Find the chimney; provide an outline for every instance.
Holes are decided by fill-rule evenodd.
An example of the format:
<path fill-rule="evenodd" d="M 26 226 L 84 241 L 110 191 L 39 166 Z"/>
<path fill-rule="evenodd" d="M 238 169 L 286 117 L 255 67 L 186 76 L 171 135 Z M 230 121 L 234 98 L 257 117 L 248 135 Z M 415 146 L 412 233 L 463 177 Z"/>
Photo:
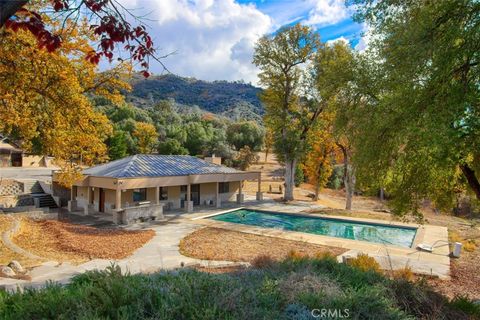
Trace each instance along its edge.
<path fill-rule="evenodd" d="M 219 165 L 221 165 L 221 162 L 222 158 L 220 157 L 216 157 L 213 153 L 211 157 L 205 157 L 204 160 L 211 163 Z"/>

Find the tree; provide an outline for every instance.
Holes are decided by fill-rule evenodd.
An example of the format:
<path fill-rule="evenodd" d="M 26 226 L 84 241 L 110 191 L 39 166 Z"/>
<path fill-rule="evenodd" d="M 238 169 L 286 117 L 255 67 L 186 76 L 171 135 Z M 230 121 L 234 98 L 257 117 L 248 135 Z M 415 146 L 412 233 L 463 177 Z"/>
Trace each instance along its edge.
<path fill-rule="evenodd" d="M 264 131 L 256 122 L 252 121 L 243 121 L 232 123 L 227 129 L 227 133 L 226 135 L 228 143 L 234 146 L 237 151 L 246 146 L 247 146 L 254 151 L 259 151 L 262 145 L 264 133 Z"/>
<path fill-rule="evenodd" d="M 137 122 L 135 126 L 135 131 L 134 129 L 133 136 L 137 142 L 139 152 L 143 154 L 147 154 L 152 153 L 157 144 L 158 138 L 157 132 L 155 128 L 152 124 L 148 123 L 141 122 Z"/>
<path fill-rule="evenodd" d="M 362 96 L 358 90 L 361 84 L 357 79 L 359 76 L 355 61 L 354 55 L 351 48 L 343 42 L 339 41 L 323 47 L 317 53 L 314 65 L 315 78 L 317 89 L 319 93 L 327 103 L 327 108 L 332 117 L 326 117 L 327 124 L 330 128 L 329 133 L 343 155 L 343 180 L 345 188 L 346 200 L 345 210 L 351 210 L 356 183 L 355 166 L 352 160 L 353 152 L 352 139 L 356 135 L 355 128 L 355 118 L 350 111 L 362 101 Z"/>
<path fill-rule="evenodd" d="M 247 170 L 253 163 L 257 162 L 259 158 L 256 154 L 256 153 L 251 150 L 249 146 L 245 146 L 245 147 L 240 149 L 238 152 L 234 162 L 237 167 L 241 170 Z"/>
<path fill-rule="evenodd" d="M 51 0 L 43 1 L 40 5 L 30 0 L 0 1 L 0 28 L 4 27 L 13 31 L 24 30 L 31 33 L 37 40 L 39 47 L 51 52 L 60 48 L 65 43 L 64 35 L 77 29 L 81 16 L 90 17 L 90 24 L 93 31 L 98 37 L 99 43 L 97 50 L 90 49 L 84 56 L 92 63 L 97 64 L 102 56 L 111 61 L 113 60 L 115 45 L 124 44 L 123 50 L 130 54 L 130 59 L 138 62 L 144 70 L 143 75 L 148 77 L 149 58 L 152 57 L 163 65 L 160 59 L 156 57 L 153 42 L 144 25 L 133 26 L 128 20 L 131 16 L 139 23 L 139 19 L 134 16 L 117 0 Z M 49 17 L 41 12 L 56 12 L 58 17 L 63 19 L 61 30 L 49 28 Z"/>
<path fill-rule="evenodd" d="M 124 81 L 124 68 L 120 66 L 110 71 L 99 74 L 95 65 L 83 59 L 83 54 L 91 50 L 87 28 L 80 28 L 63 35 L 64 45 L 61 50 L 53 52 L 38 48 L 36 40 L 31 33 L 21 30 L 15 32 L 1 29 L 0 45 L 0 131 L 13 137 L 21 142 L 23 148 L 28 152 L 35 146 L 37 152 L 55 157 L 59 165 L 67 171 L 75 167 L 71 163 L 78 162 L 89 165 L 106 160 L 107 150 L 104 141 L 112 134 L 112 128 L 106 116 L 95 111 L 86 95 L 99 95 L 114 101 L 121 100 L 120 90 L 130 88 Z M 54 31 L 59 26 L 52 22 L 51 27 Z"/>
<path fill-rule="evenodd" d="M 122 131 L 116 130 L 113 135 L 113 136 L 108 139 L 108 152 L 110 160 L 114 160 L 122 158 L 126 156 L 127 154 L 127 148 L 126 133 Z"/>
<path fill-rule="evenodd" d="M 210 124 L 201 122 L 195 122 L 197 121 L 188 123 L 187 128 L 187 138 L 184 146 L 188 149 L 191 155 L 200 155 L 204 149 L 208 142 L 212 140 L 214 136 L 214 132 L 213 128 Z"/>
<path fill-rule="evenodd" d="M 188 149 L 184 148 L 178 140 L 168 138 L 164 141 L 160 142 L 158 146 L 158 150 L 159 154 L 172 155 L 188 155 L 189 153 Z"/>
<path fill-rule="evenodd" d="M 262 71 L 259 75 L 260 83 L 266 87 L 261 97 L 266 107 L 265 123 L 268 129 L 272 131 L 274 139 L 274 150 L 285 164 L 285 182 L 284 201 L 293 200 L 293 194 L 295 171 L 299 157 L 305 152 L 305 144 L 308 132 L 315 123 L 324 106 L 313 99 L 307 100 L 303 99 L 301 90 L 306 76 L 305 68 L 307 63 L 311 62 L 320 44 L 318 34 L 308 27 L 298 24 L 282 28 L 272 35 L 264 36 L 257 41 L 253 62 Z"/>
<path fill-rule="evenodd" d="M 326 118 L 324 122 L 316 126 L 318 127 L 311 131 L 309 138 L 310 149 L 306 156 L 304 169 L 309 183 L 313 185 L 315 189 L 315 196 L 314 200 L 317 201 L 319 196 L 319 192 L 327 183 L 333 171 L 332 154 L 335 148 L 335 143 L 331 133 L 331 118 Z"/>
<path fill-rule="evenodd" d="M 468 188 L 480 200 L 480 184 L 478 179 L 480 170 L 480 54 L 480 6 L 478 1 L 467 0 L 423 1 L 388 1 L 375 2 L 364 0 L 351 1 L 358 6 L 357 19 L 366 22 L 372 27 L 373 39 L 369 53 L 373 67 L 368 79 L 377 87 L 363 95 L 370 98 L 368 103 L 357 110 L 359 133 L 355 145 L 359 176 L 372 184 L 381 183 L 392 198 L 395 212 L 399 214 L 410 212 L 417 214 L 422 200 L 426 198 L 431 199 L 438 208 L 452 208 L 457 190 Z"/>
<path fill-rule="evenodd" d="M 264 136 L 264 142 L 263 144 L 265 148 L 265 163 L 267 162 L 268 156 L 273 146 L 274 141 L 273 140 L 273 134 L 271 130 L 267 129 Z"/>

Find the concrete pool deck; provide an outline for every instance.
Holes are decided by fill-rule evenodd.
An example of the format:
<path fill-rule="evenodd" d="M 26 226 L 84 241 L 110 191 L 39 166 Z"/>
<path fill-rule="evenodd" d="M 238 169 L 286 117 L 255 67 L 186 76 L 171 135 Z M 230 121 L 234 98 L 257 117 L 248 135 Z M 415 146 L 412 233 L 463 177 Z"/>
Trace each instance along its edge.
<path fill-rule="evenodd" d="M 285 210 L 288 206 L 273 205 L 268 207 L 262 206 L 248 206 L 247 209 L 276 211 L 303 216 L 345 220 L 365 223 L 418 228 L 412 247 L 408 248 L 363 241 L 291 231 L 225 222 L 209 219 L 208 217 L 228 212 L 233 210 L 220 211 L 215 213 L 191 216 L 191 222 L 205 226 L 212 227 L 271 237 L 304 242 L 347 249 L 348 251 L 337 258 L 341 262 L 344 256 L 353 257 L 361 253 L 374 257 L 384 270 L 395 270 L 410 267 L 414 273 L 435 276 L 444 279 L 450 279 L 450 250 L 448 242 L 448 231 L 446 227 L 427 225 L 421 225 L 399 222 L 339 216 L 307 213 L 302 213 L 297 210 Z M 434 245 L 433 252 L 420 251 L 415 247 L 421 243 Z"/>

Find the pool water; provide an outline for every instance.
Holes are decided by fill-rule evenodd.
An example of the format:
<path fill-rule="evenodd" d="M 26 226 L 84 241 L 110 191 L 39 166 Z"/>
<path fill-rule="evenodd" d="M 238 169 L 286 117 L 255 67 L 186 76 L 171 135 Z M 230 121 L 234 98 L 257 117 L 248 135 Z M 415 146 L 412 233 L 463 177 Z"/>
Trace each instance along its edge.
<path fill-rule="evenodd" d="M 329 236 L 348 239 L 365 241 L 404 247 L 411 247 L 415 237 L 417 229 L 412 227 L 393 226 L 378 224 L 372 224 L 338 219 L 318 217 L 310 217 L 283 213 L 279 213 L 246 209 L 241 209 L 210 217 L 210 219 L 226 222 L 286 230 Z"/>

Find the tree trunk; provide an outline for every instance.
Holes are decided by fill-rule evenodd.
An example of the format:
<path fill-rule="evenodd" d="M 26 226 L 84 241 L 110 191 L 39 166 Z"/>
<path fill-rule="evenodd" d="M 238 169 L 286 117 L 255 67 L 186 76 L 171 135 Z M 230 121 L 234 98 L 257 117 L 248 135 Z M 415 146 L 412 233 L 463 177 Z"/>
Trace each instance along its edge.
<path fill-rule="evenodd" d="M 294 200 L 293 193 L 295 182 L 295 175 L 296 159 L 286 159 L 285 162 L 285 181 L 284 200 L 286 201 L 290 201 Z"/>
<path fill-rule="evenodd" d="M 383 201 L 384 201 L 385 198 L 384 193 L 384 189 L 382 186 L 380 189 L 380 200 Z"/>
<path fill-rule="evenodd" d="M 480 183 L 477 178 L 473 169 L 468 166 L 468 165 L 465 164 L 460 166 L 462 172 L 466 178 L 468 183 L 470 187 L 474 192 L 476 196 L 477 199 L 480 200 Z"/>
<path fill-rule="evenodd" d="M 352 204 L 355 187 L 356 182 L 356 178 L 354 173 L 354 169 L 350 166 L 351 167 L 347 169 L 347 175 L 345 179 L 344 179 L 346 195 L 346 210 L 351 210 L 352 208 Z"/>
<path fill-rule="evenodd" d="M 318 201 L 319 197 L 320 185 L 317 184 L 315 187 L 315 193 L 314 200 L 315 202 Z"/>
<path fill-rule="evenodd" d="M 20 8 L 26 4 L 27 4 L 28 0 L 9 0 L 5 1 L 0 1 L 0 28 L 3 27 L 7 20 L 11 18 Z"/>
<path fill-rule="evenodd" d="M 349 164 L 349 152 L 347 147 L 337 142 L 336 144 L 339 146 L 342 151 L 344 158 L 344 174 L 343 179 L 345 188 L 346 198 L 346 203 L 345 210 L 352 210 L 352 203 L 353 197 L 356 181 L 354 170 Z"/>

